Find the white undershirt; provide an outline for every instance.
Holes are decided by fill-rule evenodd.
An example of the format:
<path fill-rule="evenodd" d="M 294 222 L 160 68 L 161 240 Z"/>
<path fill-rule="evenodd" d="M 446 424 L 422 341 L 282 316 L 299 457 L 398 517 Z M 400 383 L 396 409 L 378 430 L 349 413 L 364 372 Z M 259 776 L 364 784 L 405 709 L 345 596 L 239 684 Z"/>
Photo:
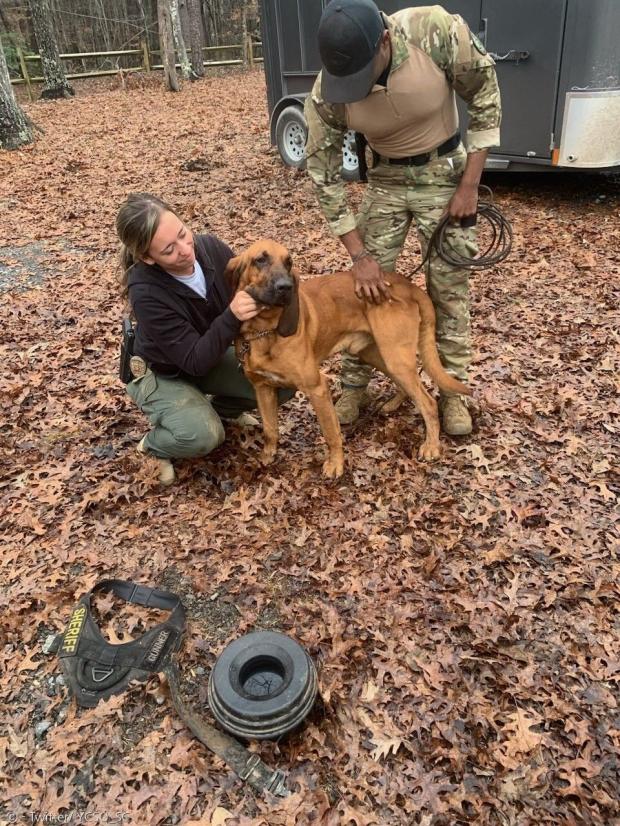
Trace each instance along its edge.
<path fill-rule="evenodd" d="M 202 269 L 197 259 L 196 258 L 194 269 L 192 274 L 183 276 L 170 274 L 173 278 L 191 288 L 202 297 L 206 298 L 206 280 Z"/>

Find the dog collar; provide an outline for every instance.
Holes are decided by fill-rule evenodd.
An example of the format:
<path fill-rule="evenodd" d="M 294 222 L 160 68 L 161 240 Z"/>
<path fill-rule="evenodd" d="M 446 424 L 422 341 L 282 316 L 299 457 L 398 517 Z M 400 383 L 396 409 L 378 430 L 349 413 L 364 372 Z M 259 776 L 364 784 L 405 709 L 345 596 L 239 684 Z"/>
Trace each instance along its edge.
<path fill-rule="evenodd" d="M 180 646 L 185 624 L 185 609 L 179 598 L 172 593 L 143 586 L 124 580 L 104 580 L 95 585 L 91 591 L 81 597 L 71 616 L 65 632 L 57 637 L 49 650 L 57 650 L 63 670 L 78 704 L 83 707 L 94 707 L 101 700 L 124 691 L 131 680 L 145 681 L 154 673 L 162 672 Z M 112 644 L 105 639 L 92 615 L 91 598 L 93 594 L 110 592 L 127 602 L 172 612 L 168 619 L 145 632 L 140 638 L 124 644 Z"/>
<path fill-rule="evenodd" d="M 262 330 L 252 334 L 242 336 L 242 340 L 239 346 L 238 356 L 240 361 L 244 362 L 250 350 L 251 345 L 251 341 L 266 337 L 268 335 L 277 333 L 277 328 L 270 329 Z"/>

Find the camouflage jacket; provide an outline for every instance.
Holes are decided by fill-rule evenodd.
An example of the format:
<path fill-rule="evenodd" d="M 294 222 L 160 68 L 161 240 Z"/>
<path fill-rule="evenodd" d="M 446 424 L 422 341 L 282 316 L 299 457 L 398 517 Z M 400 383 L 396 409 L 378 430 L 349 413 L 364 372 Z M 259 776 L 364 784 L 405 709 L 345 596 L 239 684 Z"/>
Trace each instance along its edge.
<path fill-rule="evenodd" d="M 499 144 L 499 129 L 501 118 L 500 95 L 493 61 L 461 16 L 448 13 L 440 5 L 404 9 L 391 16 L 383 16 L 391 37 L 392 55 L 390 75 L 409 58 L 409 44 L 425 52 L 445 74 L 451 87 L 467 104 L 469 120 L 466 141 L 468 152 L 480 151 Z M 355 218 L 347 203 L 344 186 L 340 175 L 343 141 L 347 126 L 345 105 L 328 103 L 322 99 L 320 73 L 305 103 L 305 115 L 308 125 L 308 139 L 306 149 L 308 173 L 316 186 L 320 205 L 332 231 L 339 237 L 355 228 Z"/>

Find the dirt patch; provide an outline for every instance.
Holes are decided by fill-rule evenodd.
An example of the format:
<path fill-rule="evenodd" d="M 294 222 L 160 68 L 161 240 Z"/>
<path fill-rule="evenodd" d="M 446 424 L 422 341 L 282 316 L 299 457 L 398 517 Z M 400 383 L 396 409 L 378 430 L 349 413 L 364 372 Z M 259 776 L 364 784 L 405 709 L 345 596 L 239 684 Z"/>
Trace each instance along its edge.
<path fill-rule="evenodd" d="M 48 268 L 51 263 L 51 258 L 42 242 L 34 242 L 21 246 L 3 246 L 0 252 L 0 291 L 16 290 L 23 291 L 42 284 L 48 272 Z"/>
<path fill-rule="evenodd" d="M 239 624 L 240 614 L 234 603 L 226 599 L 226 589 L 215 589 L 210 593 L 197 593 L 190 579 L 179 572 L 176 567 L 172 566 L 164 571 L 161 582 L 162 587 L 175 593 L 181 600 L 186 608 L 188 624 L 192 624 L 192 636 L 199 634 L 210 643 L 218 643 L 226 639 Z"/>
<path fill-rule="evenodd" d="M 43 285 L 47 278 L 60 270 L 64 272 L 72 265 L 74 269 L 78 269 L 83 251 L 77 249 L 66 243 L 35 241 L 21 245 L 5 246 L 0 247 L 0 293 L 10 291 L 23 292 Z"/>

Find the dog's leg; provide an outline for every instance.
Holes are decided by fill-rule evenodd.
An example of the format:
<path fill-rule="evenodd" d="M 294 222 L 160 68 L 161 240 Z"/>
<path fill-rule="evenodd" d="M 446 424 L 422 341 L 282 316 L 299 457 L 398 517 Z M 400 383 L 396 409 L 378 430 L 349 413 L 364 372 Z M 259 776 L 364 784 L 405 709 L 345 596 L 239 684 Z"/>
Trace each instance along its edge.
<path fill-rule="evenodd" d="M 391 378 L 395 382 L 379 352 L 374 343 L 367 346 L 367 348 L 357 353 L 358 357 Z M 395 412 L 410 395 L 397 385 L 397 389 L 395 393 L 392 397 L 377 408 L 377 412 L 384 414 L 389 414 Z"/>
<path fill-rule="evenodd" d="M 400 387 L 389 371 L 377 347 L 373 342 L 364 349 L 356 353 L 360 359 L 379 370 L 394 381 L 397 386 L 396 393 L 387 401 L 377 408 L 377 412 L 384 414 L 388 414 L 396 411 L 409 396 L 407 392 Z"/>
<path fill-rule="evenodd" d="M 336 478 L 342 475 L 344 467 L 344 457 L 340 425 L 334 407 L 327 379 L 324 375 L 319 374 L 319 383 L 310 387 L 299 387 L 309 399 L 314 409 L 328 448 L 328 456 L 323 465 L 323 474 L 329 478 Z"/>
<path fill-rule="evenodd" d="M 277 388 L 264 384 L 256 384 L 255 389 L 259 412 L 261 416 L 263 429 L 263 449 L 260 456 L 260 461 L 264 464 L 269 464 L 273 461 L 277 449 L 278 439 L 278 415 L 277 392 Z"/>
<path fill-rule="evenodd" d="M 378 408 L 378 412 L 382 414 L 389 414 L 398 410 L 403 403 L 409 396 L 405 391 L 399 388 L 394 395 Z"/>
<path fill-rule="evenodd" d="M 359 354 L 360 358 L 379 369 L 395 381 L 415 402 L 424 420 L 426 431 L 426 438 L 418 450 L 419 459 L 430 460 L 436 459 L 440 456 L 439 423 L 437 404 L 421 383 L 417 370 L 416 359 L 416 346 L 411 347 L 409 342 L 402 344 L 389 335 L 389 341 L 385 340 L 383 331 L 373 330 L 376 343 L 369 345 Z M 401 394 L 397 394 L 397 400 Z"/>

